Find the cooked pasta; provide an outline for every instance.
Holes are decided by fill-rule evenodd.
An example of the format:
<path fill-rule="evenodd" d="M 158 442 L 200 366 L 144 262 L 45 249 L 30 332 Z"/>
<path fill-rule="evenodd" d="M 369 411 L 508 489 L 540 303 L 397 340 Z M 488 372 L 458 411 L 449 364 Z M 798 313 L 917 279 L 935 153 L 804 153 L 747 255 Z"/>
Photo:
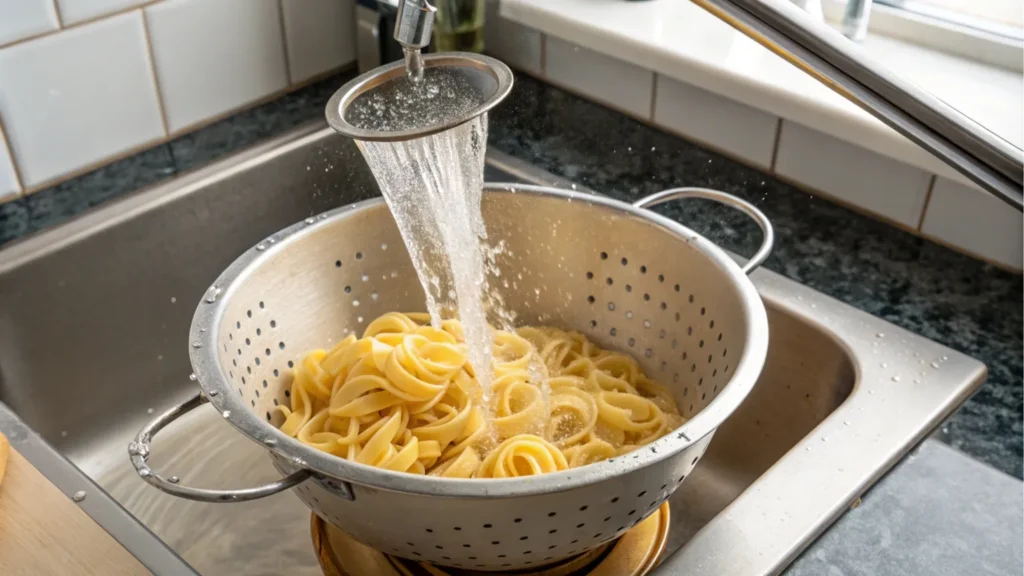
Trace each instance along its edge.
<path fill-rule="evenodd" d="M 669 391 L 646 376 L 632 357 L 598 348 L 580 333 L 545 327 L 525 327 L 514 332 L 494 331 L 491 389 L 486 397 L 468 360 L 461 325 L 455 320 L 444 321 L 440 329 L 430 326 L 427 314 L 388 313 L 371 322 L 360 339 L 350 334 L 330 351 L 316 350 L 308 353 L 294 369 L 290 407 L 279 406 L 285 417 L 280 430 L 306 444 L 345 459 L 395 471 L 455 478 L 502 478 L 535 475 L 582 466 L 628 452 L 661 437 L 684 422 Z"/>

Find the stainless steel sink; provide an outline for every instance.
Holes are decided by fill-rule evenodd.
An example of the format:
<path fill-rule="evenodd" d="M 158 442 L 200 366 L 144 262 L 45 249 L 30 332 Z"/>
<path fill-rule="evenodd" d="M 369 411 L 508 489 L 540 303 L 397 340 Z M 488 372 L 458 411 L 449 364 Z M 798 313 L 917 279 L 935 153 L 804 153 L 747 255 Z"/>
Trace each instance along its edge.
<path fill-rule="evenodd" d="M 211 574 L 318 574 L 308 531 L 308 510 L 287 493 L 253 503 L 212 505 L 172 499 L 144 484 L 130 472 L 125 446 L 147 419 L 193 393 L 186 346 L 192 310 L 216 275 L 239 254 L 274 231 L 315 213 L 376 194 L 376 185 L 353 144 L 316 125 L 288 135 L 193 174 L 119 201 L 73 222 L 0 251 L 0 400 L 200 572 Z M 764 269 L 752 276 L 769 312 L 771 341 L 767 365 L 752 395 L 719 431 L 693 476 L 672 499 L 674 526 L 659 574 L 768 574 L 780 572 L 872 484 L 981 385 L 986 371 L 981 363 L 870 316 Z M 158 438 L 152 464 L 198 486 L 240 488 L 275 476 L 262 450 L 234 431 L 211 411 L 198 411 Z M 557 179 L 494 153 L 490 167 L 532 183 L 558 184 Z M 146 563 L 145 550 L 129 546 Z M 147 563 L 157 572 L 167 564 Z"/>

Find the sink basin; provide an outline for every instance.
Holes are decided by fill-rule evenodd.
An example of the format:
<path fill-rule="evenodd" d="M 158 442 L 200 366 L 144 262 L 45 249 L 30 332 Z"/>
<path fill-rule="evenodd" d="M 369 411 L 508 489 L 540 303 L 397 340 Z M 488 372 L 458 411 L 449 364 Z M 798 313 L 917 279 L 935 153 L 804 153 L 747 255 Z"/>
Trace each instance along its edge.
<path fill-rule="evenodd" d="M 126 198 L 51 231 L 0 250 L 0 400 L 200 573 L 319 574 L 308 531 L 308 509 L 288 493 L 245 504 L 204 504 L 171 498 L 141 482 L 128 465 L 126 444 L 148 419 L 194 393 L 186 345 L 193 310 L 211 281 L 239 254 L 276 230 L 318 212 L 377 194 L 376 185 L 354 144 L 316 125 L 287 135 L 187 176 Z M 985 378 L 983 364 L 762 269 L 752 275 L 768 311 L 771 339 L 766 367 L 751 396 L 718 431 L 702 463 L 671 499 L 673 526 L 660 569 L 663 573 L 778 574 L 872 484 L 970 395 Z M 212 409 L 200 409 L 158 436 L 151 464 L 187 484 L 210 488 L 245 487 L 276 477 L 263 450 L 230 428 Z M 560 181 L 500 154 L 490 154 L 488 177 L 551 185 Z M 151 570 L 143 549 L 126 544 Z"/>

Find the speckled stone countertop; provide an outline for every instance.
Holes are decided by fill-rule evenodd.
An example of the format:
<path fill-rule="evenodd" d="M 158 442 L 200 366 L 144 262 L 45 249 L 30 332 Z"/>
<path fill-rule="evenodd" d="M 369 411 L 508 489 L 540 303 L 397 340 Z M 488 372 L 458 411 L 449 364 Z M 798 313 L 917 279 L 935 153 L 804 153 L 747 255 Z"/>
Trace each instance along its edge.
<path fill-rule="evenodd" d="M 943 427 L 942 438 L 954 446 L 1018 478 L 1022 477 L 1022 397 L 1022 326 L 1024 315 L 1021 278 L 824 201 L 736 162 L 520 74 L 513 94 L 490 115 L 490 146 L 605 194 L 630 201 L 669 187 L 686 185 L 717 188 L 754 202 L 772 219 L 778 238 L 766 267 L 882 318 L 982 360 L 990 369 L 989 379 L 982 389 Z M 331 93 L 350 76 L 345 73 L 58 186 L 0 206 L 0 244 L 59 223 L 92 206 L 185 171 L 301 123 L 323 117 L 323 107 Z M 760 236 L 755 226 L 736 212 L 699 202 L 666 206 L 666 212 L 734 252 L 751 254 Z"/>

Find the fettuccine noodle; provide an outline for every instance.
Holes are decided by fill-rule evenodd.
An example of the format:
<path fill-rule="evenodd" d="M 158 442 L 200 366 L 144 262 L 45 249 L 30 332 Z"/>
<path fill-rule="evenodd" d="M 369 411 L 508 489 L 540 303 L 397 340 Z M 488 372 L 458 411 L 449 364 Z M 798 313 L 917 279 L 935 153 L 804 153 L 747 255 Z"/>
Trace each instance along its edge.
<path fill-rule="evenodd" d="M 670 391 L 646 377 L 632 357 L 598 348 L 581 334 L 547 327 L 526 327 L 513 332 L 494 331 L 491 389 L 487 401 L 469 363 L 461 325 L 453 320 L 445 321 L 439 330 L 430 326 L 427 314 L 388 313 L 371 322 L 360 339 L 350 335 L 329 351 L 317 350 L 308 353 L 294 369 L 290 407 L 279 406 L 285 417 L 280 430 L 306 444 L 345 459 L 395 471 L 455 478 L 505 478 L 541 474 L 582 466 L 634 450 L 668 433 L 683 422 Z"/>

